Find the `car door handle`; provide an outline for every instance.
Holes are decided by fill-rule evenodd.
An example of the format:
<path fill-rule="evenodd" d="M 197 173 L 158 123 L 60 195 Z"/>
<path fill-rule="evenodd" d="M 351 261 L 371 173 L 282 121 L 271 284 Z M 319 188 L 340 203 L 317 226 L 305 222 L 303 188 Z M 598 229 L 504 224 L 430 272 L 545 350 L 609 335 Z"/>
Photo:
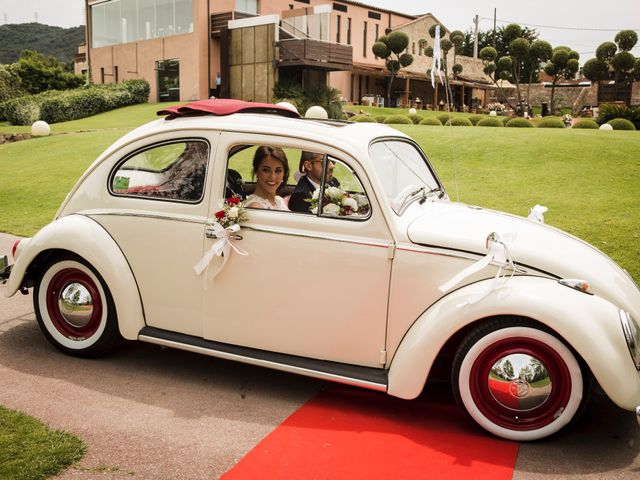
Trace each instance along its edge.
<path fill-rule="evenodd" d="M 208 238 L 219 238 L 216 234 L 216 232 L 213 225 L 208 223 L 205 227 L 205 236 Z M 242 240 L 243 238 L 241 235 L 237 234 L 232 234 L 228 237 L 232 240 Z"/>

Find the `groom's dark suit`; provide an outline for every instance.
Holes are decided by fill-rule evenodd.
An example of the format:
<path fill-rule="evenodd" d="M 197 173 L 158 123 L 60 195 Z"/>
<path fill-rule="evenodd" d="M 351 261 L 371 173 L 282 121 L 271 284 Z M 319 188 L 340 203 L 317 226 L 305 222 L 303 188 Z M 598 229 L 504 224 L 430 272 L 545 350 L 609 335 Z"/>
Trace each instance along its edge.
<path fill-rule="evenodd" d="M 288 205 L 289 209 L 292 211 L 308 213 L 310 210 L 310 203 L 304 200 L 311 198 L 315 189 L 315 188 L 305 174 L 300 179 L 294 191 L 291 195 Z M 339 187 L 339 182 L 336 178 L 332 178 L 328 183 L 328 186 Z"/>

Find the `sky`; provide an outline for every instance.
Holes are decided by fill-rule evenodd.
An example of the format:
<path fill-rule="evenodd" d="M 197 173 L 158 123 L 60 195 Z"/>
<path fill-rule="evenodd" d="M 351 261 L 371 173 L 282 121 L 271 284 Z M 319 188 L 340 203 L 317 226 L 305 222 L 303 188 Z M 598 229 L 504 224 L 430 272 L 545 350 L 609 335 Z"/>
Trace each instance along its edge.
<path fill-rule="evenodd" d="M 623 29 L 636 30 L 640 34 L 640 0 L 456 0 L 445 1 L 411 0 L 358 0 L 362 3 L 410 14 L 432 13 L 450 30 L 473 30 L 473 16 L 479 15 L 479 28 L 486 31 L 492 29 L 495 7 L 498 27 L 513 22 L 536 28 L 540 38 L 550 42 L 552 46 L 566 45 L 581 53 L 581 63 L 595 56 L 595 50 L 603 41 L 613 41 L 616 33 Z M 38 21 L 45 24 L 68 27 L 84 24 L 84 0 L 0 0 L 0 24 Z M 640 43 L 631 52 L 640 57 Z"/>

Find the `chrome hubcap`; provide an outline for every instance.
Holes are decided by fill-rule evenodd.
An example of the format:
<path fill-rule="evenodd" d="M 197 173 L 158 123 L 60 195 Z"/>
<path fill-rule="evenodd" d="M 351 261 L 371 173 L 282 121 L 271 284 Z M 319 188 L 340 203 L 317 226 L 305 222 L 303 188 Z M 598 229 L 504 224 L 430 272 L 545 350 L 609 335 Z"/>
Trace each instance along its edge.
<path fill-rule="evenodd" d="M 509 354 L 496 361 L 490 371 L 488 381 L 489 391 L 497 403 L 506 408 L 515 411 L 527 411 L 535 409 L 545 403 L 551 395 L 552 389 L 552 383 L 550 375 L 545 365 L 538 358 L 524 354 Z"/>
<path fill-rule="evenodd" d="M 82 283 L 73 282 L 66 285 L 62 290 L 58 299 L 58 305 L 60 314 L 63 320 L 75 328 L 81 328 L 87 326 L 92 317 L 94 308 L 93 299 L 88 289 Z"/>

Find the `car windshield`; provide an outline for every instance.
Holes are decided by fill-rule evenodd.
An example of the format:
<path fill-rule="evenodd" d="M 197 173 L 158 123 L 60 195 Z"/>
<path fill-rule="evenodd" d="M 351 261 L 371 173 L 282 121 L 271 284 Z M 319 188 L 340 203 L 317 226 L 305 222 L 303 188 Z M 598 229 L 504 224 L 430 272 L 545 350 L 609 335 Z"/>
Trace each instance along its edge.
<path fill-rule="evenodd" d="M 401 215 L 414 200 L 424 201 L 430 195 L 443 196 L 444 192 L 421 151 L 410 142 L 399 140 L 384 140 L 372 144 L 370 148 L 370 155 L 372 164 L 382 183 L 385 194 L 396 214 Z"/>

